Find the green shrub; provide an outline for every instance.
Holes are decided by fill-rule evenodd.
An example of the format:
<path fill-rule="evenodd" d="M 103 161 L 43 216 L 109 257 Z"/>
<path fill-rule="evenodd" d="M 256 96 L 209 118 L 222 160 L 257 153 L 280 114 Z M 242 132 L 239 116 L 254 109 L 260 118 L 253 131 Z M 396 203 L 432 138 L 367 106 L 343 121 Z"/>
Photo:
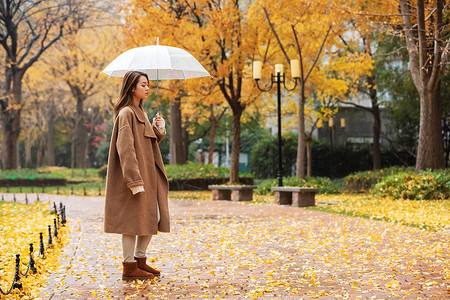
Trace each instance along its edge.
<path fill-rule="evenodd" d="M 426 200 L 450 199 L 450 176 L 449 169 L 446 170 L 436 171 L 425 171 L 415 174 L 408 172 L 403 172 L 386 177 L 378 183 L 372 188 L 372 193 L 376 196 L 384 197 L 389 196 L 395 199 Z"/>
<path fill-rule="evenodd" d="M 337 184 L 328 178 L 324 177 L 307 177 L 303 179 L 293 176 L 295 177 L 283 177 L 283 186 L 304 187 L 319 188 L 318 194 L 333 194 L 341 192 L 341 187 Z M 266 179 L 261 182 L 258 187 L 255 191 L 256 194 L 262 195 L 273 194 L 270 187 L 278 186 L 278 179 Z"/>
<path fill-rule="evenodd" d="M 255 174 L 255 177 L 263 179 L 277 177 L 278 167 L 278 136 L 268 135 L 256 142 L 252 148 L 250 156 L 250 169 L 251 173 Z M 282 136 L 282 154 L 283 176 L 288 176 L 292 174 L 291 168 L 295 165 L 297 153 L 297 139 L 296 135 L 290 133 Z"/>
<path fill-rule="evenodd" d="M 210 178 L 229 178 L 230 172 L 229 168 L 223 167 L 216 167 L 211 164 L 204 164 L 188 162 L 187 164 L 181 165 L 166 165 L 165 167 L 166 175 L 169 180 L 174 179 L 196 179 L 201 178 L 205 179 Z M 240 173 L 240 177 L 251 177 L 247 174 Z"/>
<path fill-rule="evenodd" d="M 349 175 L 344 178 L 345 184 L 347 189 L 353 191 L 369 191 L 372 187 L 374 185 L 385 177 L 390 175 L 399 173 L 400 172 L 405 172 L 412 173 L 415 171 L 411 168 L 399 167 L 392 167 L 378 170 L 373 170 L 361 172 L 354 173 Z"/>

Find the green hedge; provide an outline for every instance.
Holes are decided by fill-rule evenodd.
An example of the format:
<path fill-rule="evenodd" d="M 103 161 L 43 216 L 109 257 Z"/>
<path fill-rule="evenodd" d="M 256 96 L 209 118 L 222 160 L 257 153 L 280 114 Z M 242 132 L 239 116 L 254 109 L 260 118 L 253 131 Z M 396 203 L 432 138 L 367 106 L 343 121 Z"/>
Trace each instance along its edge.
<path fill-rule="evenodd" d="M 344 181 L 347 189 L 351 191 L 355 191 L 359 192 L 370 191 L 373 185 L 377 183 L 385 177 L 391 175 L 396 174 L 400 172 L 407 172 L 412 173 L 414 172 L 413 168 L 397 167 L 392 167 L 378 170 L 372 170 L 361 172 L 357 172 L 349 175 L 344 178 Z"/>
<path fill-rule="evenodd" d="M 35 169 L 20 169 L 16 170 L 0 170 L 0 186 L 4 187 L 27 186 L 33 186 L 37 187 L 48 186 L 64 186 L 67 182 L 65 178 L 55 174 L 40 172 Z"/>
<path fill-rule="evenodd" d="M 341 186 L 337 183 L 325 177 L 307 177 L 303 179 L 293 176 L 295 177 L 283 177 L 283 186 L 303 187 L 319 188 L 318 194 L 335 194 L 341 192 Z M 263 195 L 272 195 L 271 187 L 278 186 L 278 179 L 266 179 L 261 182 L 258 187 L 255 191 L 256 194 Z"/>
<path fill-rule="evenodd" d="M 408 172 L 403 172 L 386 177 L 378 183 L 372 188 L 372 193 L 376 196 L 384 197 L 389 196 L 395 199 L 427 200 L 450 199 L 450 175 L 449 168 L 445 170 L 435 171 L 425 171 L 415 174 Z"/>
<path fill-rule="evenodd" d="M 202 164 L 198 163 L 188 162 L 187 164 L 181 165 L 165 165 L 166 175 L 169 181 L 176 180 L 183 180 L 206 179 L 217 179 L 215 178 L 225 179 L 229 178 L 230 172 L 229 168 L 223 167 L 216 167 L 211 164 Z M 106 177 L 107 167 L 104 166 L 98 170 L 100 177 Z M 252 176 L 246 173 L 240 173 L 239 176 L 241 178 L 252 178 Z"/>

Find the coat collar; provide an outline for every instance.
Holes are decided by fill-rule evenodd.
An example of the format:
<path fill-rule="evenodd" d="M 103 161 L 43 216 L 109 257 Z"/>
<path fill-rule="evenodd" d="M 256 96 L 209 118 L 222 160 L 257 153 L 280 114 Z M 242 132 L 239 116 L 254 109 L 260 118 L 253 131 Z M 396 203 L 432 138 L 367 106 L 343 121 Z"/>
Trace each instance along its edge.
<path fill-rule="evenodd" d="M 130 106 L 130 107 L 133 111 L 135 114 L 138 121 L 145 124 L 144 132 L 144 136 L 155 138 L 156 138 L 156 135 L 153 130 L 148 118 L 147 114 L 143 109 L 141 104 L 137 105 L 133 102 Z"/>

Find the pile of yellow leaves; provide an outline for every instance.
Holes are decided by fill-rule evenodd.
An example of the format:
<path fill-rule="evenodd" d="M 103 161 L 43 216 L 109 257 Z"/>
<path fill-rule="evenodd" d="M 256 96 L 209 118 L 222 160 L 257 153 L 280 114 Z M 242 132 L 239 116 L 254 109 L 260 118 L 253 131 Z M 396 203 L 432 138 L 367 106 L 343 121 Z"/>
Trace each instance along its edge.
<path fill-rule="evenodd" d="M 419 227 L 423 229 L 440 230 L 446 230 L 450 229 L 450 200 L 397 200 L 387 197 L 378 197 L 367 194 L 320 194 L 316 196 L 316 205 L 315 209 L 323 211 L 360 217 L 364 217 L 372 219 L 398 223 L 403 225 Z M 181 199 L 208 200 L 212 199 L 211 191 L 169 191 L 169 199 Z M 254 195 L 252 203 L 274 203 L 274 195 Z M 338 201 L 339 205 L 324 205 L 320 202 L 337 203 Z"/>
<path fill-rule="evenodd" d="M 57 259 L 61 252 L 61 248 L 68 243 L 67 227 L 61 227 L 58 233 L 58 237 L 53 239 L 53 243 L 47 248 L 48 238 L 48 225 L 52 225 L 52 235 L 54 228 L 54 220 L 55 216 L 51 214 L 46 204 L 39 202 L 27 205 L 18 203 L 8 202 L 0 202 L 0 239 L 3 243 L 0 243 L 0 282 L 2 291 L 7 292 L 11 286 L 14 277 L 15 269 L 15 254 L 20 254 L 20 272 L 25 274 L 29 260 L 29 244 L 32 243 L 34 248 L 33 257 L 36 263 L 37 273 L 34 274 L 30 271 L 26 277 L 21 276 L 22 289 L 13 289 L 10 294 L 6 296 L 0 293 L 0 299 L 32 299 L 38 295 L 43 283 L 46 281 L 48 274 L 56 271 L 59 265 Z M 44 237 L 45 259 L 39 257 L 39 232 L 42 232 Z"/>
<path fill-rule="evenodd" d="M 450 200 L 397 200 L 387 197 L 377 197 L 366 194 L 350 194 L 328 195 L 322 195 L 316 195 L 316 201 L 339 202 L 339 205 L 319 206 L 319 210 L 373 219 L 399 223 L 399 224 L 418 227 L 423 229 L 442 230 L 446 230 L 450 229 Z"/>

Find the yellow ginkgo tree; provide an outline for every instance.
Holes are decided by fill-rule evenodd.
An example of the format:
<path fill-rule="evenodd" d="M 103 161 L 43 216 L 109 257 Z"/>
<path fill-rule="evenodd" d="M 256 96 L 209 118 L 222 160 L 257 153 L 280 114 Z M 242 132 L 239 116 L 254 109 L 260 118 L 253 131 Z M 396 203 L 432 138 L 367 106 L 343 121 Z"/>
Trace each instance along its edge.
<path fill-rule="evenodd" d="M 241 117 L 245 109 L 256 100 L 255 94 L 250 92 L 253 87 L 249 74 L 249 56 L 254 46 L 253 32 L 249 30 L 247 14 L 250 3 L 243 1 L 218 1 L 204 0 L 194 1 L 130 0 L 124 6 L 126 29 L 131 46 L 138 46 L 154 43 L 156 36 L 160 36 L 166 45 L 179 47 L 185 49 L 197 58 L 211 73 L 214 79 L 200 79 L 192 83 L 204 87 L 208 90 L 219 89 L 221 101 L 227 103 L 231 110 L 233 116 L 232 127 L 233 138 L 231 156 L 230 182 L 238 182 L 241 122 Z M 187 89 L 183 93 L 190 94 L 200 102 L 203 97 L 196 97 L 194 91 Z M 251 88 L 243 87 L 247 85 Z"/>
<path fill-rule="evenodd" d="M 47 107 L 50 114 L 54 108 L 56 114 L 63 115 L 63 119 L 72 139 L 72 167 L 82 168 L 86 167 L 88 153 L 90 132 L 89 126 L 91 122 L 105 115 L 110 109 L 111 98 L 117 97 L 119 82 L 99 73 L 120 51 L 117 47 L 121 38 L 108 27 L 104 27 L 92 20 L 84 20 L 90 23 L 89 28 L 78 30 L 74 30 L 60 41 L 42 57 L 30 71 L 30 80 L 28 85 L 30 96 L 37 94 L 36 101 L 40 101 L 40 105 Z M 47 137 L 50 143 L 54 136 L 50 134 Z M 53 132 L 50 125 L 47 132 Z M 51 126 L 54 120 L 48 120 Z"/>
<path fill-rule="evenodd" d="M 18 167 L 18 140 L 21 128 L 22 90 L 24 76 L 28 71 L 41 57 L 47 51 L 68 32 L 67 26 L 70 21 L 74 28 L 80 25 L 79 21 L 84 19 L 92 6 L 90 1 L 38 1 L 26 0 L 20 1 L 6 0 L 0 2 L 0 45 L 6 62 L 2 65 L 4 78 L 4 84 L 0 90 L 2 118 L 4 134 L 2 144 L 5 144 L 3 164 L 5 169 L 13 169 Z"/>
<path fill-rule="evenodd" d="M 335 107 L 337 102 L 354 90 L 356 76 L 369 72 L 372 67 L 372 62 L 362 53 L 346 55 L 338 54 L 336 50 L 343 46 L 340 37 L 349 31 L 347 20 L 342 17 L 342 13 L 333 6 L 333 1 L 276 1 L 260 0 L 254 2 L 251 13 L 252 23 L 256 25 L 256 29 L 259 47 L 256 48 L 254 56 L 263 57 L 264 62 L 273 64 L 284 61 L 288 65 L 292 59 L 298 59 L 300 63 L 300 75 L 298 79 L 297 127 L 299 131 L 296 170 L 296 176 L 303 178 L 305 174 L 305 148 L 307 141 L 311 141 L 312 132 L 320 119 L 329 118 L 331 113 L 337 110 L 329 108 L 325 114 L 323 107 Z M 311 175 L 311 162 L 309 158 L 308 163 L 308 175 Z M 316 111 L 316 107 L 322 107 L 322 112 Z"/>

